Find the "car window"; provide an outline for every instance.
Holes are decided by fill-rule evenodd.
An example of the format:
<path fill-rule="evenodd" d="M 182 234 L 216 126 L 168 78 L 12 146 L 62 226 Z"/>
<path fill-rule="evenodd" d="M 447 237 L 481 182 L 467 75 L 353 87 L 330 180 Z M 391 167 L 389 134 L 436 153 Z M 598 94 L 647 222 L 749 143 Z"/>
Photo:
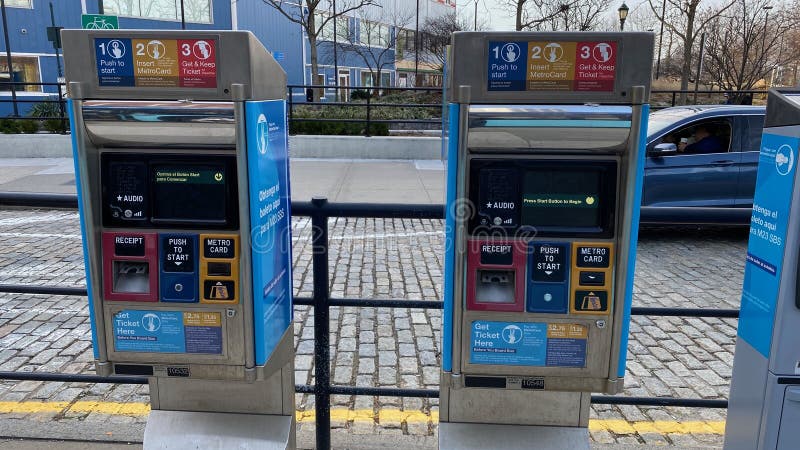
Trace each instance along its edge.
<path fill-rule="evenodd" d="M 675 144 L 678 150 L 675 154 L 665 154 L 664 157 L 697 154 L 725 153 L 730 150 L 732 133 L 731 118 L 715 118 L 693 122 L 664 135 L 656 141 L 655 145 L 666 143 Z"/>
<path fill-rule="evenodd" d="M 748 152 L 753 151 L 760 151 L 763 128 L 765 118 L 761 115 L 755 115 L 753 116 L 747 116 L 747 128 L 743 145 L 742 151 Z"/>

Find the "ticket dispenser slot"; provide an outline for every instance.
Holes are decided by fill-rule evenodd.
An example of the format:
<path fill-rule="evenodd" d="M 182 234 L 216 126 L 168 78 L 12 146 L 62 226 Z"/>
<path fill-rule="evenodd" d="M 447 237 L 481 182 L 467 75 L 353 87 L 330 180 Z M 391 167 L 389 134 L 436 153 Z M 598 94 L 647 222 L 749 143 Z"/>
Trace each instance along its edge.
<path fill-rule="evenodd" d="M 525 264 L 524 247 L 520 250 L 513 242 L 502 242 L 473 240 L 469 242 L 468 271 L 468 284 L 469 288 L 467 302 L 469 309 L 495 311 L 521 311 L 524 307 L 524 282 Z"/>
<path fill-rule="evenodd" d="M 102 234 L 102 245 L 104 265 L 103 285 L 105 300 L 134 301 L 152 302 L 158 301 L 157 282 L 157 273 L 153 273 L 157 265 L 157 244 L 156 235 L 152 233 L 135 234 L 131 233 L 117 233 L 107 232 Z"/>

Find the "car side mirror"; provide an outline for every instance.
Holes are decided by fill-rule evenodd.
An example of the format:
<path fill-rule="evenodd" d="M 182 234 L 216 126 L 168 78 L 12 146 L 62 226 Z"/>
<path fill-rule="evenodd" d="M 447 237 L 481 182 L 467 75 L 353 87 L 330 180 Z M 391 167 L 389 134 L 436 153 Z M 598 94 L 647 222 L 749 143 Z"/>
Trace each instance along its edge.
<path fill-rule="evenodd" d="M 662 143 L 657 145 L 649 152 L 651 156 L 657 157 L 664 156 L 676 153 L 678 152 L 677 146 L 673 143 Z"/>

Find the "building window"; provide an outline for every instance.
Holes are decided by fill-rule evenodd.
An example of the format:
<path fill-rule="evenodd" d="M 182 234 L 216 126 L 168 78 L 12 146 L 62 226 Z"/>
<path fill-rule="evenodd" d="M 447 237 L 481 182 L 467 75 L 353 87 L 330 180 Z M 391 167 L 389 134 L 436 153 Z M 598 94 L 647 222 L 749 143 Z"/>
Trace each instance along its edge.
<path fill-rule="evenodd" d="M 359 40 L 361 44 L 374 47 L 389 48 L 391 40 L 390 29 L 387 25 L 362 19 L 360 22 Z"/>
<path fill-rule="evenodd" d="M 4 4 L 8 7 L 29 8 L 32 8 L 32 0 L 6 0 Z"/>
<path fill-rule="evenodd" d="M 181 0 L 103 0 L 104 13 L 130 17 L 160 20 L 181 20 Z M 183 0 L 183 13 L 187 22 L 202 23 L 212 23 L 212 0 Z"/>
<path fill-rule="evenodd" d="M 11 87 L 8 80 L 17 83 L 41 83 L 39 68 L 39 62 L 37 57 L 33 56 L 12 56 L 12 73 L 10 77 L 6 58 L 0 58 L 0 91 L 5 92 L 11 92 Z M 35 85 L 15 85 L 15 91 L 41 92 L 41 86 Z"/>
<path fill-rule="evenodd" d="M 396 51 L 398 59 L 402 59 L 408 56 L 412 57 L 414 55 L 415 47 L 415 31 L 404 29 L 397 32 L 397 36 Z"/>
<path fill-rule="evenodd" d="M 336 25 L 337 41 L 342 42 L 346 42 L 350 40 L 349 19 L 345 16 L 338 16 L 336 19 Z M 334 20 L 330 20 L 324 24 L 318 35 L 319 40 L 333 41 Z M 317 26 L 327 19 L 328 15 L 317 13 L 316 16 L 316 20 Z"/>

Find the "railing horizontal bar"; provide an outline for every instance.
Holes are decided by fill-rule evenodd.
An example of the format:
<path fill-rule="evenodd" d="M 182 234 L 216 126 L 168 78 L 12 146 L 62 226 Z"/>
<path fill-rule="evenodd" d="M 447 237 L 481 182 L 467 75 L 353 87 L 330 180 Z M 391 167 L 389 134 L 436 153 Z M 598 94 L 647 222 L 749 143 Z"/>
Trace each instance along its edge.
<path fill-rule="evenodd" d="M 65 208 L 76 209 L 78 206 L 77 195 L 73 194 L 45 193 L 21 192 L 15 192 L 0 192 L 0 206 L 13 206 L 39 208 Z"/>
<path fill-rule="evenodd" d="M 71 287 L 49 286 L 14 285 L 10 285 L 0 284 L 0 293 L 34 294 L 53 295 L 86 296 L 88 290 L 84 287 Z"/>
<path fill-rule="evenodd" d="M 60 382 L 100 383 L 119 384 L 148 384 L 148 377 L 119 376 L 107 377 L 85 374 L 71 374 L 43 372 L 16 372 L 4 371 L 0 373 L 0 380 L 33 381 Z"/>
<path fill-rule="evenodd" d="M 680 308 L 658 307 L 634 307 L 630 310 L 632 315 L 658 316 L 685 317 L 702 317 L 725 318 L 739 318 L 739 310 L 735 309 L 697 308 Z"/>
<path fill-rule="evenodd" d="M 310 102 L 296 103 L 296 106 L 331 106 L 354 107 L 398 107 L 421 108 L 436 108 L 438 109 L 442 108 L 442 104 L 438 103 L 374 103 L 358 102 L 352 101 L 354 102 Z"/>
<path fill-rule="evenodd" d="M 321 213 L 331 217 L 372 218 L 444 219 L 444 207 L 440 204 L 394 204 L 390 205 L 378 203 L 326 203 L 318 207 L 309 202 L 292 202 L 291 206 L 293 215 L 309 216 L 316 213 Z"/>
<path fill-rule="evenodd" d="M 426 300 L 380 299 L 336 298 L 329 299 L 330 306 L 343 307 L 375 307 L 429 309 L 442 309 L 444 304 L 442 301 Z M 739 311 L 734 309 L 682 308 L 652 307 L 632 307 L 631 315 L 683 317 L 734 318 L 739 317 Z M 87 291 L 85 287 L 32 286 L 24 285 L 9 285 L 1 284 L 0 293 L 2 293 L 87 296 Z M 293 301 L 295 305 L 313 306 L 313 298 L 295 297 Z"/>
<path fill-rule="evenodd" d="M 376 307 L 399 308 L 437 309 L 443 309 L 444 301 L 407 300 L 401 299 L 354 299 L 332 298 L 328 300 L 330 306 L 349 307 Z"/>
<path fill-rule="evenodd" d="M 727 408 L 729 401 L 722 399 L 703 399 L 685 398 L 663 397 L 629 397 L 619 396 L 591 395 L 591 404 L 629 405 L 638 406 L 659 406 L 682 407 L 721 408 Z"/>
<path fill-rule="evenodd" d="M 16 372 L 2 371 L 0 375 L 0 380 L 27 381 L 92 383 L 127 384 L 148 384 L 148 377 L 117 376 L 106 377 L 84 374 L 73 374 L 42 372 Z M 700 399 L 665 397 L 632 397 L 593 395 L 590 400 L 594 404 L 604 404 L 650 406 L 693 407 L 714 408 L 726 408 L 728 403 L 725 399 Z M 354 395 L 400 397 L 439 398 L 439 391 L 431 389 L 413 389 L 349 386 L 330 386 L 330 393 L 334 395 Z M 310 385 L 295 385 L 295 392 L 300 393 L 313 394 L 316 386 Z"/>
<path fill-rule="evenodd" d="M 431 389 L 409 389 L 397 388 L 375 387 L 345 386 L 332 385 L 329 392 L 333 395 L 348 395 L 371 396 L 405 397 L 428 398 L 439 398 L 439 391 Z"/>

